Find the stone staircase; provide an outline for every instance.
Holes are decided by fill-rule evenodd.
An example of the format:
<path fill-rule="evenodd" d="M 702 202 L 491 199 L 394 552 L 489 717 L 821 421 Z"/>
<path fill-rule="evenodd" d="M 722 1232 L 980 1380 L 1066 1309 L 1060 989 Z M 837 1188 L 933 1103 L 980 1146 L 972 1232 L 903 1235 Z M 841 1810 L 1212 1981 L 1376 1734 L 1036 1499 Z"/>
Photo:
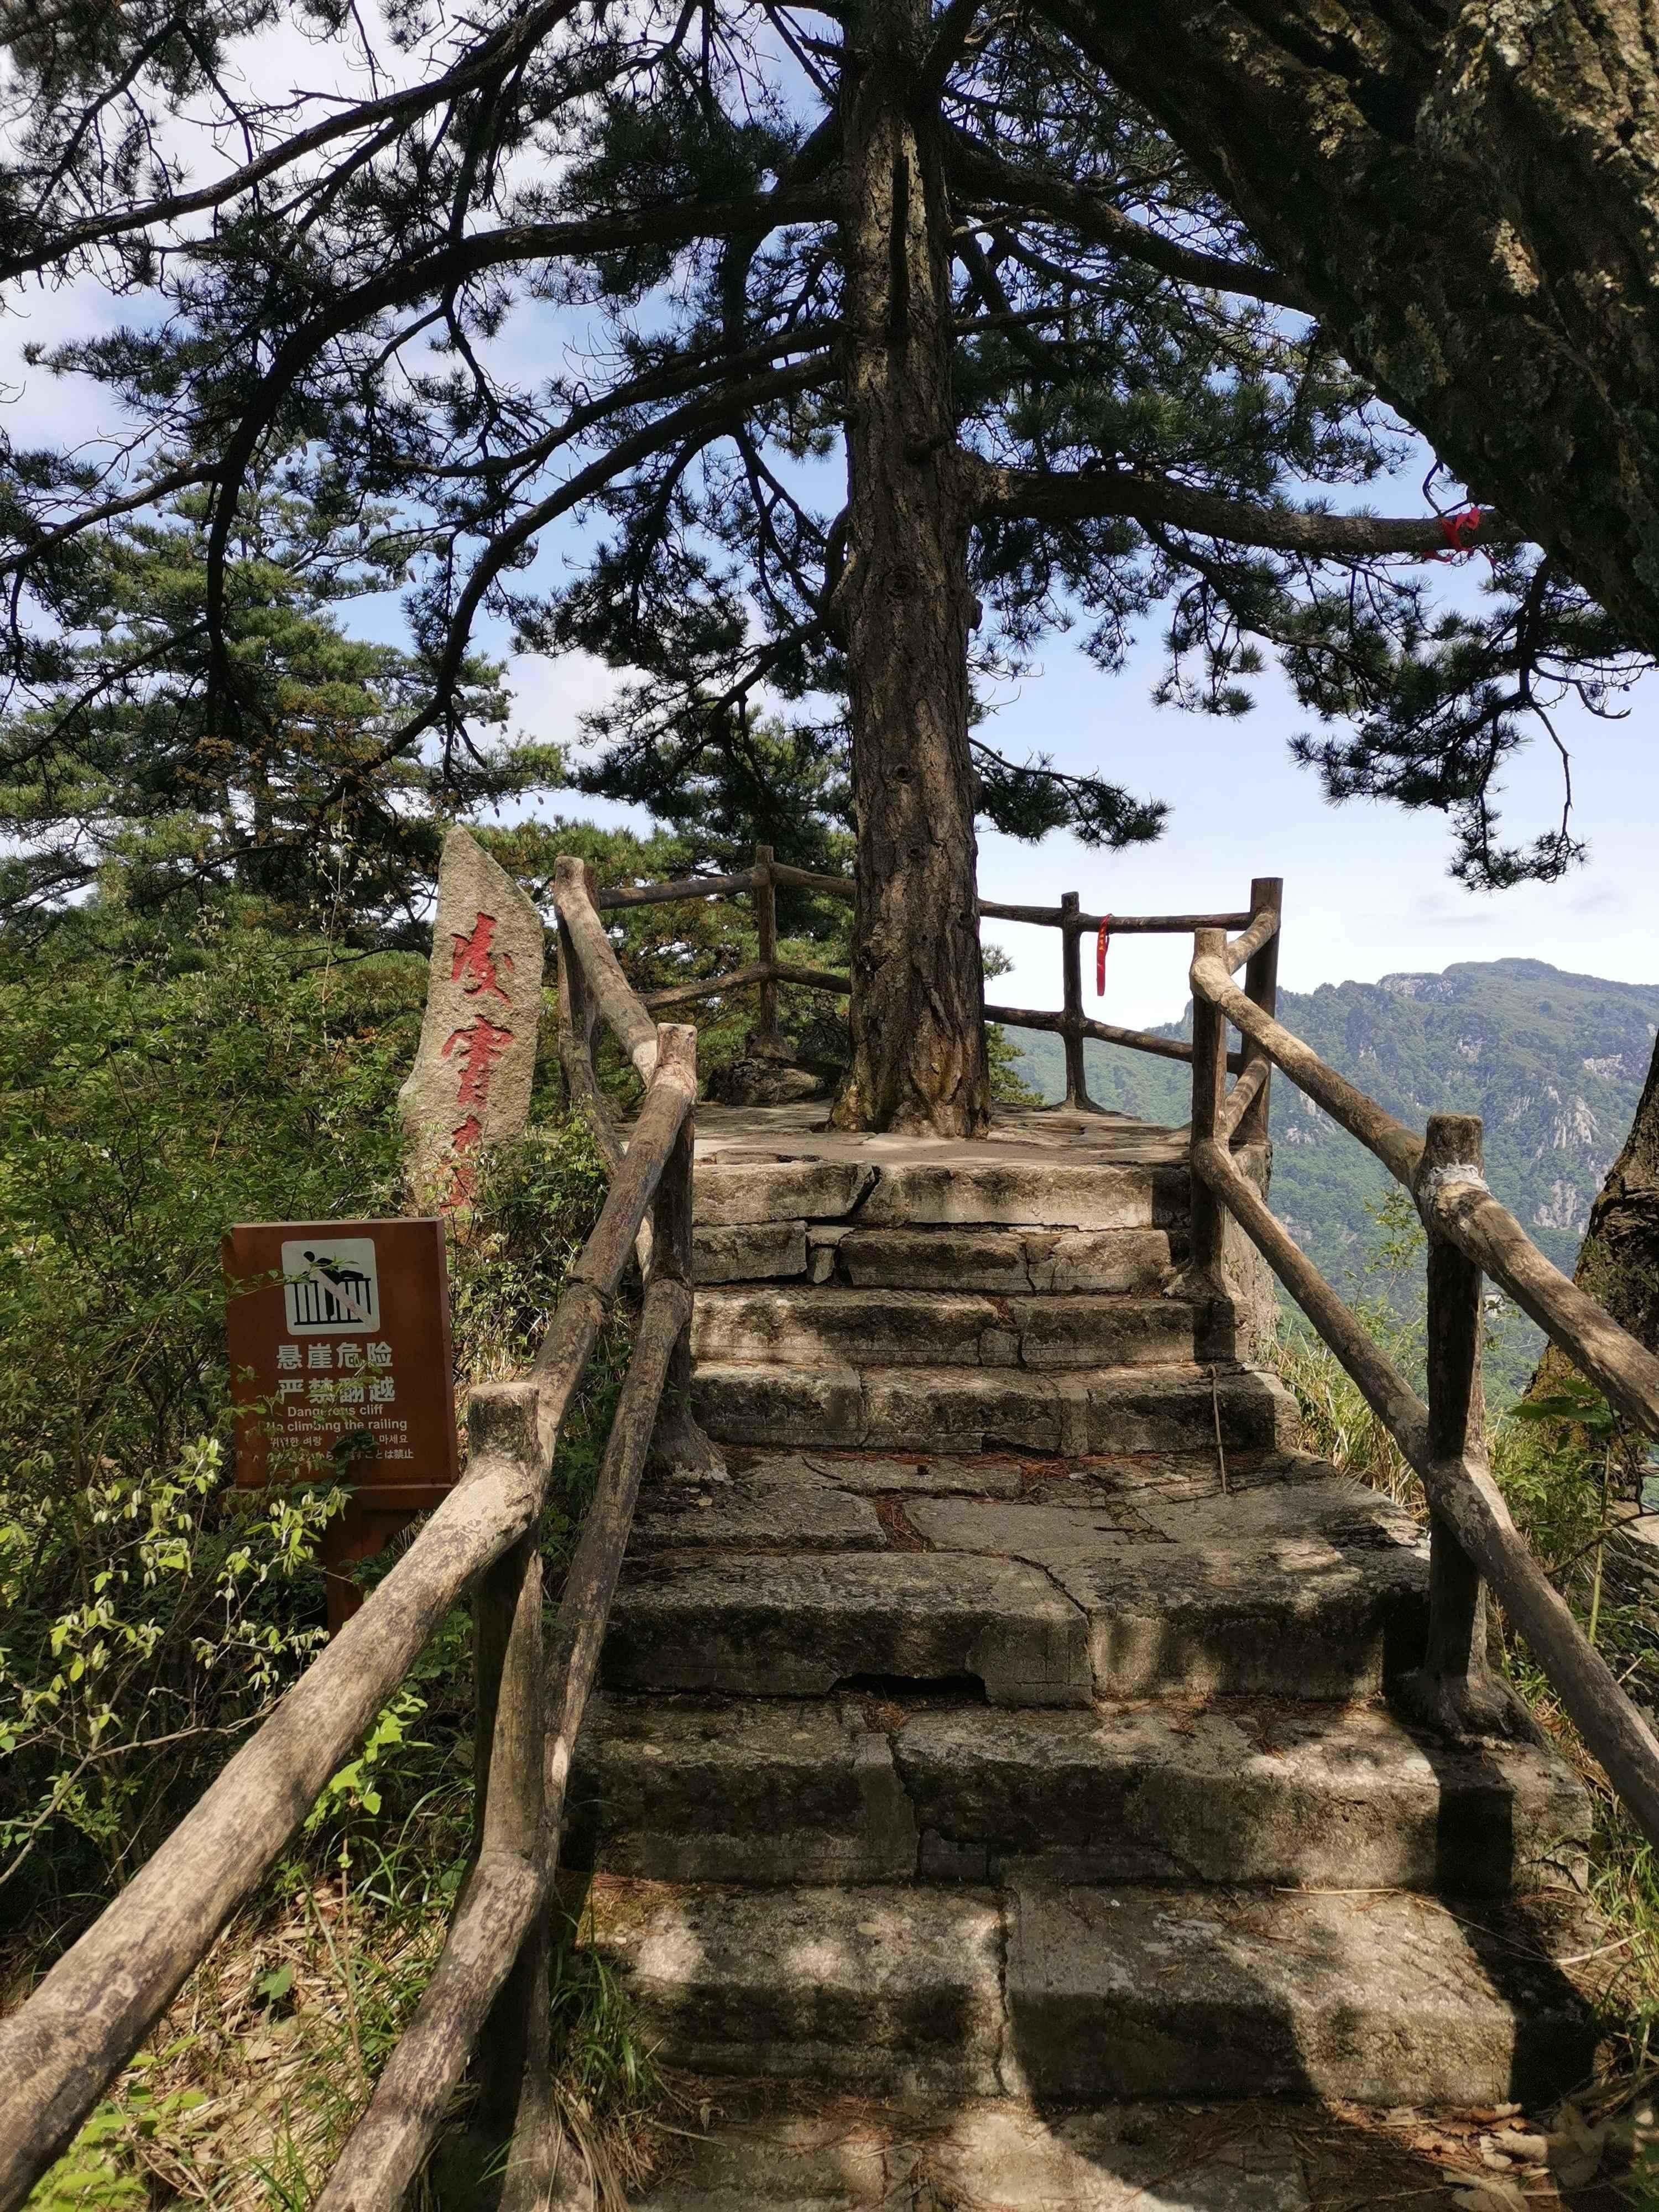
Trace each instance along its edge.
<path fill-rule="evenodd" d="M 787 1109 L 700 1119 L 696 1395 L 702 1419 L 729 1448 L 729 1480 L 660 1484 L 643 1499 L 573 1784 L 568 1863 L 589 1868 L 587 1939 L 624 1974 L 638 2022 L 665 2062 L 706 2075 L 769 2081 L 782 2104 L 710 2139 L 650 2201 L 661 2212 L 869 2205 L 1283 2208 L 1309 2203 L 1307 2172 L 1268 2125 L 1246 2158 L 1187 2158 L 1172 2194 L 1158 2171 L 1174 2100 L 1348 2100 L 1364 2106 L 1489 2106 L 1559 2096 L 1590 2071 L 1597 2033 L 1577 1961 L 1596 1944 L 1577 1893 L 1589 1814 L 1561 1762 L 1524 1744 L 1451 1747 L 1405 1728 L 1385 1702 L 1389 1681 L 1418 1658 L 1426 1614 L 1426 1546 L 1407 1514 L 1300 1450 L 1293 1404 L 1275 1378 L 1237 1358 L 1248 1311 L 1182 1283 L 1188 1180 L 1181 1138 L 1133 1123 L 1043 1115 L 979 1147 L 829 1136 Z"/>

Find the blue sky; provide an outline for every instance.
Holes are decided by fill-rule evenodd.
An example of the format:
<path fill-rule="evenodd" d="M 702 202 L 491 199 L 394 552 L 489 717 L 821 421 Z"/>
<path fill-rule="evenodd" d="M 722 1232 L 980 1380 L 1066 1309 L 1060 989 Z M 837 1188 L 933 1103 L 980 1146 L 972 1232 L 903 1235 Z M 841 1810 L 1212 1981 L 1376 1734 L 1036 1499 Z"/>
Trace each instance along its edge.
<path fill-rule="evenodd" d="M 1066 836 L 1030 847 L 992 832 L 981 837 L 982 895 L 1010 902 L 1054 903 L 1062 890 L 1078 890 L 1086 909 L 1138 913 L 1242 907 L 1253 876 L 1279 874 L 1286 881 L 1280 980 L 1291 990 L 1516 954 L 1617 981 L 1659 981 L 1647 872 L 1658 862 L 1659 759 L 1653 742 L 1659 692 L 1650 678 L 1631 697 L 1628 720 L 1609 723 L 1563 712 L 1557 722 L 1574 750 L 1575 822 L 1590 848 L 1587 864 L 1559 884 L 1472 895 L 1446 875 L 1451 842 L 1443 817 L 1370 804 L 1326 805 L 1317 779 L 1289 759 L 1288 740 L 1310 720 L 1279 684 L 1264 681 L 1255 713 L 1227 722 L 1151 704 L 1159 659 L 1153 634 L 1133 665 L 1117 678 L 1104 678 L 1064 637 L 1047 642 L 1040 670 L 1006 698 L 986 734 L 1015 757 L 1042 750 L 1065 769 L 1101 769 L 1132 788 L 1172 802 L 1166 835 L 1158 844 L 1121 854 L 1091 853 Z M 1185 954 L 1178 939 L 1120 938 L 1110 952 L 1101 1018 L 1135 1024 L 1175 1018 L 1185 1000 Z M 578 714 L 604 694 L 605 672 L 589 664 L 521 662 L 515 672 L 520 722 L 542 738 L 574 738 Z M 1055 939 L 1046 931 L 996 924 L 985 931 L 1017 963 L 994 991 L 1006 1003 L 1057 1006 L 1060 990 Z M 1560 804 L 1557 758 L 1540 733 L 1511 775 L 1504 825 L 1518 837 L 1553 823 Z M 1085 997 L 1096 1009 L 1091 971 Z"/>
<path fill-rule="evenodd" d="M 1166 799 L 1173 809 L 1162 842 L 1123 855 L 1091 854 L 1062 836 L 1032 848 L 993 833 L 981 840 L 981 889 L 990 898 L 1048 904 L 1075 888 L 1087 908 L 1142 913 L 1242 905 L 1253 874 L 1281 874 L 1287 885 L 1280 977 L 1292 989 L 1513 954 L 1620 981 L 1659 981 L 1659 949 L 1646 916 L 1659 802 L 1659 761 L 1652 741 L 1659 691 L 1651 678 L 1630 697 L 1628 719 L 1607 724 L 1563 710 L 1558 724 L 1574 750 L 1575 829 L 1589 844 L 1589 862 L 1560 884 L 1471 895 L 1447 877 L 1449 840 L 1443 818 L 1371 805 L 1326 805 L 1316 778 L 1291 763 L 1288 741 L 1308 720 L 1275 678 L 1260 682 L 1257 710 L 1240 720 L 1218 720 L 1151 704 L 1159 659 L 1156 621 L 1146 625 L 1138 658 L 1117 678 L 1103 677 L 1063 635 L 1046 641 L 1038 669 L 1006 691 L 985 735 L 1007 755 L 1047 752 L 1062 769 L 1098 769 L 1133 790 Z M 0 342 L 7 428 L 19 443 L 93 436 L 115 426 L 88 418 L 88 393 L 21 365 L 21 345 L 131 313 L 80 283 L 17 299 Z M 1170 1018 L 1185 1001 L 1185 954 L 1178 939 L 1119 939 L 1109 958 L 1103 1018 L 1133 1024 Z M 519 726 L 543 739 L 575 740 L 580 714 L 609 690 L 607 672 L 577 657 L 556 664 L 526 659 L 513 666 Z M 1060 994 L 1056 942 L 1049 933 L 997 925 L 986 932 L 1016 963 L 995 992 L 1012 1003 L 1057 1006 Z M 1559 811 L 1559 764 L 1542 732 L 1510 774 L 1504 834 L 1523 843 Z M 575 332 L 542 309 L 513 319 L 502 348 L 545 364 L 549 345 Z M 260 46 L 266 65 L 311 82 L 329 57 L 292 35 Z M 1366 489 L 1364 502 L 1390 512 L 1420 512 L 1420 462 Z M 353 609 L 353 627 L 397 637 L 401 620 L 391 604 L 363 602 Z M 562 548 L 550 542 L 537 565 L 551 579 Z M 1461 578 L 1442 572 L 1459 593 L 1479 578 L 1476 563 Z M 582 801 L 582 811 L 618 817 L 623 811 Z"/>

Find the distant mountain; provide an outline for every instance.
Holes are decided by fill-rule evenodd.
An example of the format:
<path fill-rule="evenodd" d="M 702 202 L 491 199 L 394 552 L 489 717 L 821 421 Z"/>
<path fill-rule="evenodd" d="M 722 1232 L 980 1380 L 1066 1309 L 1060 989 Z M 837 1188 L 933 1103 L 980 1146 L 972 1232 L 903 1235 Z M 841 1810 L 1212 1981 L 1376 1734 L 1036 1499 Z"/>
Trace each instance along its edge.
<path fill-rule="evenodd" d="M 1570 1273 L 1598 1188 L 1629 1130 L 1659 1029 L 1659 986 L 1626 985 L 1568 973 L 1536 960 L 1455 963 L 1441 974 L 1394 974 L 1374 984 L 1324 985 L 1311 994 L 1280 993 L 1279 1018 L 1333 1066 L 1416 1129 L 1432 1111 L 1476 1112 L 1484 1117 L 1487 1182 L 1555 1263 Z M 1345 1293 L 1370 1229 L 1364 1203 L 1388 1189 L 1390 1180 L 1369 1152 L 1276 1073 L 1272 1103 L 1273 1208 L 1329 1279 Z M 1189 1081 L 1184 1066 L 1091 1042 L 1085 1048 L 1090 1092 L 1098 1103 L 1177 1126 L 1190 1116 Z M 1051 1099 L 1063 1091 L 1061 1041 L 1051 1034 L 1010 1029 L 1026 1080 Z M 1190 1003 L 1182 1019 L 1155 1033 L 1190 1036 Z"/>

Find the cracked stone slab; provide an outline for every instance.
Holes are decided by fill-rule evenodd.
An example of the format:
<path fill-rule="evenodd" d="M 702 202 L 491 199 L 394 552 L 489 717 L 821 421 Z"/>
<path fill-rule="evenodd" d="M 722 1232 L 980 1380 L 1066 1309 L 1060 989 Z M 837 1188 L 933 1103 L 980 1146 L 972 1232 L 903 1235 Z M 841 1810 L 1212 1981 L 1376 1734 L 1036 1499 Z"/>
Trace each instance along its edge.
<path fill-rule="evenodd" d="M 694 1229 L 694 1279 L 699 1285 L 805 1276 L 808 1265 L 806 1224 L 803 1221 L 783 1220 L 737 1224 L 724 1227 L 702 1226 Z"/>
<path fill-rule="evenodd" d="M 959 1495 L 1012 1499 L 1021 1496 L 1026 1486 L 1019 1464 L 1004 1459 L 931 1455 L 925 1459 L 860 1454 L 857 1456 L 810 1458 L 807 1463 L 845 1489 L 858 1494 L 928 1497 Z"/>
<path fill-rule="evenodd" d="M 1185 1214 L 1189 1184 L 1186 1168 L 988 1157 L 977 1147 L 964 1159 L 937 1158 L 932 1147 L 925 1157 L 884 1164 L 860 1212 L 860 1224 L 870 1227 L 934 1223 L 1091 1230 L 1147 1228 L 1166 1224 Z"/>
<path fill-rule="evenodd" d="M 1292 2131 L 1255 2111 L 1192 2115 L 1171 2108 L 1117 2106 L 1081 2112 L 1039 2112 L 1021 2100 L 960 2100 L 938 2112 L 848 2107 L 719 2127 L 694 2143 L 672 2175 L 640 2199 L 641 2212 L 869 2212 L 902 2206 L 921 2212 L 1307 2212 L 1310 2201 Z"/>
<path fill-rule="evenodd" d="M 921 1832 L 922 1874 L 984 1881 L 1024 1874 L 1076 1882 L 1149 1880 L 1500 1894 L 1513 1884 L 1569 1880 L 1583 1867 L 1590 1818 L 1588 1796 L 1571 1769 L 1555 1754 L 1521 1744 L 1455 1747 L 1413 1735 L 1382 1707 L 1231 1703 L 1200 1711 L 1163 1704 L 1101 1705 L 1092 1711 L 1036 1715 L 955 1706 L 913 1711 L 891 1739 L 899 1775 Z"/>
<path fill-rule="evenodd" d="M 1353 1494 L 1355 1486 L 1338 1480 L 1294 1491 L 1281 1523 L 1269 1533 L 1228 1526 L 1229 1499 L 1206 1503 L 1202 1524 L 1176 1540 L 1155 1525 L 1152 1505 L 1117 1502 L 1088 1511 L 1040 1503 L 921 1499 L 908 1505 L 909 1522 L 941 1557 L 952 1553 L 1021 1559 L 1046 1570 L 1087 1614 L 1097 1694 L 1127 1698 L 1170 1691 L 1204 1695 L 1276 1695 L 1324 1699 L 1370 1696 L 1419 1658 L 1426 1621 L 1427 1541 L 1382 1499 L 1373 1514 Z M 1180 1513 L 1159 1516 L 1179 1528 Z"/>
<path fill-rule="evenodd" d="M 977 1891 L 805 1887 L 779 1891 L 683 1887 L 599 1878 L 592 1884 L 586 1940 L 623 1978 L 638 2031 L 663 2063 L 704 2073 L 781 2077 L 904 2095 L 996 2094 L 1000 2090 L 1002 1915 L 995 1896 Z"/>
<path fill-rule="evenodd" d="M 867 1551 L 884 1549 L 887 1540 L 873 1504 L 793 1456 L 766 1458 L 720 1484 L 673 1483 L 651 1488 L 642 1500 L 629 1543 L 635 1554 L 669 1549 L 719 1548 L 734 1551 Z"/>
<path fill-rule="evenodd" d="M 818 1158 L 698 1158 L 694 1174 L 694 1221 L 699 1228 L 832 1218 L 852 1213 L 876 1181 L 877 1169 L 856 1159 Z"/>
<path fill-rule="evenodd" d="M 1193 1362 L 1197 1359 L 1231 1362 L 1237 1355 L 1231 1305 L 1222 1301 L 1194 1302 L 1178 1299 L 1092 1293 L 1056 1294 L 1007 1299 L 1008 1324 L 1019 1339 L 1021 1364 L 1030 1369 L 1105 1368 Z"/>
<path fill-rule="evenodd" d="M 960 1291 L 802 1285 L 743 1285 L 711 1288 L 698 1298 L 693 1322 L 693 1355 L 703 1361 L 750 1361 L 793 1364 L 1024 1366 L 1036 1370 L 1192 1364 L 1197 1355 L 1232 1360 L 1233 1334 L 1230 1307 L 1163 1298 L 1100 1295 L 999 1297 Z"/>
<path fill-rule="evenodd" d="M 1139 1696 L 1170 1690 L 1206 1695 L 1275 1694 L 1322 1700 L 1370 1697 L 1420 1660 L 1427 1620 L 1427 1541 L 1388 1553 L 1346 1549 L 1317 1534 L 1231 1545 L 1127 1544 L 1110 1555 L 1055 1565 L 1054 1578 L 1087 1613 L 1096 1687 L 1101 1696 Z"/>
<path fill-rule="evenodd" d="M 1010 2029 L 1004 2076 L 1036 2097 L 1274 2095 L 1343 2099 L 1380 2106 L 1545 2102 L 1590 2075 L 1598 2044 L 1591 2007 L 1553 1960 L 1594 1948 L 1595 1932 L 1577 1901 L 1528 1899 L 1522 1905 L 1447 1908 L 1419 1895 L 1286 1895 L 1128 1887 L 1091 1888 L 1014 1884 L 1006 1980 Z"/>
<path fill-rule="evenodd" d="M 1091 1695 L 1087 1626 L 1082 1611 L 1039 1569 L 1017 1563 L 925 1553 L 722 1555 L 678 1552 L 630 1559 L 615 1601 L 603 1655 L 604 1681 L 611 1688 L 707 1691 L 765 1696 L 822 1696 L 848 1680 L 875 1677 L 919 1682 L 974 1677 L 994 1705 L 1079 1705 Z"/>
<path fill-rule="evenodd" d="M 704 1361 L 693 1370 L 693 1411 L 709 1435 L 732 1443 L 764 1446 L 862 1443 L 866 1423 L 860 1375 L 849 1366 L 803 1367 L 762 1363 L 721 1363 Z"/>
<path fill-rule="evenodd" d="M 1006 1322 L 1000 1304 L 988 1297 L 960 1293 L 806 1287 L 800 1290 L 716 1290 L 696 1300 L 692 1328 L 693 1357 L 702 1361 L 752 1361 L 810 1366 L 820 1362 L 862 1367 L 875 1364 L 978 1364 L 982 1358 L 982 1340 Z"/>
<path fill-rule="evenodd" d="M 569 1828 L 561 1858 L 568 1864 L 659 1880 L 766 1884 L 892 1881 L 914 1876 L 918 1855 L 915 1820 L 884 1734 L 868 1726 L 858 1700 L 709 1703 L 682 1698 L 646 1700 L 603 1696 L 594 1700 L 578 1744 L 569 1790 Z"/>

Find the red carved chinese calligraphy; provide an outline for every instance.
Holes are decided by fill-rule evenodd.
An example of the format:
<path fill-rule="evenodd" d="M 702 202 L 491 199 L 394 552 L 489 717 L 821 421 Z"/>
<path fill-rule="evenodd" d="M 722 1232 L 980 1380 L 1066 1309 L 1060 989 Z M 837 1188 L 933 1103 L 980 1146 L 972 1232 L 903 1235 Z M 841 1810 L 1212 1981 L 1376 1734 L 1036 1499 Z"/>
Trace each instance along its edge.
<path fill-rule="evenodd" d="M 459 1107 L 485 1110 L 495 1068 L 514 1042 L 514 1031 L 480 1015 L 476 1020 L 452 1032 L 441 1048 L 442 1058 L 449 1059 L 458 1046 L 460 1076 L 456 1101 Z"/>
<path fill-rule="evenodd" d="M 510 995 L 499 981 L 499 972 L 510 976 L 514 963 L 510 955 L 492 951 L 496 925 L 495 916 L 479 911 L 470 934 L 453 933 L 451 981 L 459 982 L 468 995 L 490 994 L 510 1005 Z"/>

